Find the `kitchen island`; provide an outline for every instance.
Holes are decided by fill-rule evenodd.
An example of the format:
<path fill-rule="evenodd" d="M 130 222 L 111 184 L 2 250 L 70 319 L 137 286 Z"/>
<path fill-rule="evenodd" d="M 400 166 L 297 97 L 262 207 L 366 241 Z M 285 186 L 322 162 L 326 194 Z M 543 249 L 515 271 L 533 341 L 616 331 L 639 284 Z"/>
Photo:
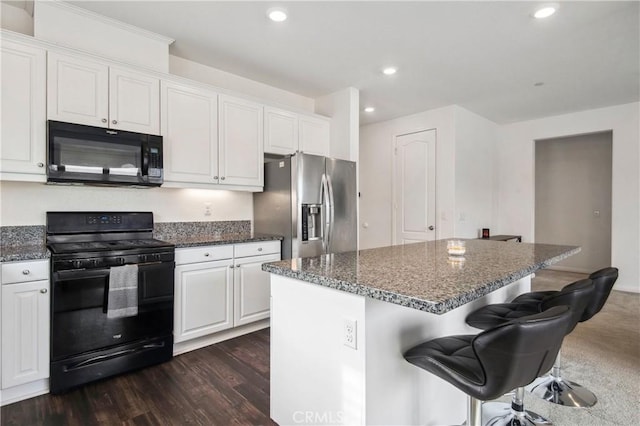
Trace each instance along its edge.
<path fill-rule="evenodd" d="M 404 351 L 420 342 L 445 335 L 478 333 L 465 324 L 465 317 L 471 311 L 486 304 L 504 302 L 530 290 L 530 274 L 580 251 L 579 247 L 480 240 L 467 240 L 464 258 L 448 256 L 446 240 L 280 261 L 263 265 L 263 270 L 271 273 L 271 416 L 278 424 L 461 424 L 466 416 L 465 395 L 444 381 L 407 363 L 402 356 Z"/>

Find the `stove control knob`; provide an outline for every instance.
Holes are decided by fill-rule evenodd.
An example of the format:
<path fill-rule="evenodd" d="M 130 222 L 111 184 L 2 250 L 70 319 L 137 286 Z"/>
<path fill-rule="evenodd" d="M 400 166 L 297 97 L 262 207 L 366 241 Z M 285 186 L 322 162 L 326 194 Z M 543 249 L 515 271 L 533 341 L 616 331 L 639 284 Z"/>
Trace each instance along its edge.
<path fill-rule="evenodd" d="M 124 265 L 125 261 L 125 259 L 121 257 L 120 257 L 116 259 L 116 263 L 120 265 Z"/>
<path fill-rule="evenodd" d="M 141 263 L 147 262 L 147 255 L 139 255 L 138 258 Z"/>
<path fill-rule="evenodd" d="M 161 255 L 159 254 L 154 254 L 153 256 L 154 260 L 159 261 L 161 260 Z"/>
<path fill-rule="evenodd" d="M 91 262 L 91 266 L 94 267 L 98 267 L 100 263 L 98 259 L 92 259 Z"/>
<path fill-rule="evenodd" d="M 82 265 L 82 262 L 79 260 L 75 260 L 71 262 L 74 269 L 80 269 Z"/>

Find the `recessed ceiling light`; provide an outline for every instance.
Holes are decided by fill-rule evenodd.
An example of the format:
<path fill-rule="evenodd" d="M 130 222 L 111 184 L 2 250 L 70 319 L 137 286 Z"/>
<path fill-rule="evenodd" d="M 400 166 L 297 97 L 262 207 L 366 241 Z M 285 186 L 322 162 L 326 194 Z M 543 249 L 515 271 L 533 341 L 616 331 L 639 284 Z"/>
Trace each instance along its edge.
<path fill-rule="evenodd" d="M 395 67 L 387 67 L 382 70 L 383 74 L 388 75 L 392 75 L 396 73 L 397 72 L 397 68 Z"/>
<path fill-rule="evenodd" d="M 539 87 L 544 85 L 544 82 L 538 82 L 534 83 L 534 86 Z"/>
<path fill-rule="evenodd" d="M 364 108 L 364 111 L 368 113 L 374 112 L 375 110 L 375 108 L 373 107 L 368 107 Z"/>
<path fill-rule="evenodd" d="M 272 21 L 277 22 L 282 22 L 286 20 L 287 19 L 287 15 L 286 10 L 285 10 L 281 8 L 272 8 L 267 11 L 267 15 Z"/>
<path fill-rule="evenodd" d="M 555 5 L 544 5 L 538 9 L 534 12 L 533 16 L 538 19 L 546 18 L 552 15 L 556 12 L 557 8 Z"/>

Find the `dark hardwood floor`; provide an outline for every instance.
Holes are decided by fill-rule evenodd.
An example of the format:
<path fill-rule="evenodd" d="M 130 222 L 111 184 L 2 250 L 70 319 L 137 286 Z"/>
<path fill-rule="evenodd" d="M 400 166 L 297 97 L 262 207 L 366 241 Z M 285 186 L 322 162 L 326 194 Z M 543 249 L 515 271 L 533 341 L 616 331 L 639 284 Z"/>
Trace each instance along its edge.
<path fill-rule="evenodd" d="M 169 362 L 132 373 L 88 385 L 77 390 L 59 396 L 45 395 L 2 407 L 0 414 L 1 426 L 18 425 L 63 425 L 67 426 L 114 425 L 257 425 L 275 424 L 269 419 L 269 328 L 260 331 L 178 356 Z"/>

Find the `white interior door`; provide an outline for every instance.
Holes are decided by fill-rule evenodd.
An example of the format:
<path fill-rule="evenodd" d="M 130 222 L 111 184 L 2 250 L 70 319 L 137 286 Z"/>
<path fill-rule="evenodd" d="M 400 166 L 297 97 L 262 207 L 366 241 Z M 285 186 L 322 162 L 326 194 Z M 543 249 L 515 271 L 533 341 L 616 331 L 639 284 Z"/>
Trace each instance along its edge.
<path fill-rule="evenodd" d="M 397 136 L 395 143 L 394 218 L 395 223 L 394 244 L 403 244 L 415 242 L 432 240 L 436 239 L 435 222 L 436 217 L 435 202 L 436 198 L 435 171 L 435 155 L 436 133 L 434 129 L 405 135 Z"/>

